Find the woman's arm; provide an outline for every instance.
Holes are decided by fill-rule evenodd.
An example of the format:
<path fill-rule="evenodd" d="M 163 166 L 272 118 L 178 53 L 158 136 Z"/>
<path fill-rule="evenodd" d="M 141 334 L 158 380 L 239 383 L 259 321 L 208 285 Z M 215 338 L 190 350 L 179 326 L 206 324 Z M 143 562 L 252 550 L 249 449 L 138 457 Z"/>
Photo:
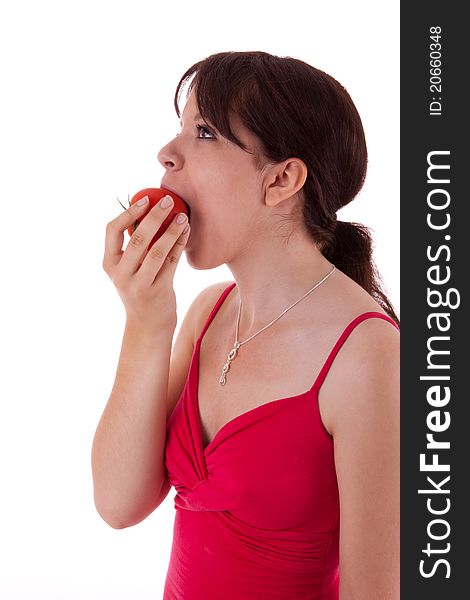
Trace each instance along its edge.
<path fill-rule="evenodd" d="M 340 600 L 399 600 L 399 564 L 400 522 L 399 513 L 400 491 L 400 443 L 399 426 L 400 414 L 399 399 L 400 383 L 399 332 L 390 324 L 380 319 L 370 319 L 360 324 L 350 336 L 341 361 L 341 378 L 343 393 L 336 393 L 333 404 L 331 427 L 334 438 L 335 460 L 340 498 Z"/>

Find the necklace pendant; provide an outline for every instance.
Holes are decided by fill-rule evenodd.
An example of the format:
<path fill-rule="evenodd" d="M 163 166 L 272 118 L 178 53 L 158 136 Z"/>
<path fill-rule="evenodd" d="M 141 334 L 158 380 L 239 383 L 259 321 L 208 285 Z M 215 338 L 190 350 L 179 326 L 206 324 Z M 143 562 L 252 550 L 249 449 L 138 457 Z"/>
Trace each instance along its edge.
<path fill-rule="evenodd" d="M 227 362 L 224 364 L 219 382 L 222 386 L 226 384 L 226 375 L 230 368 L 231 362 L 236 358 L 238 351 L 239 346 L 240 348 L 240 343 L 237 341 L 232 349 L 229 353 L 227 358 Z"/>

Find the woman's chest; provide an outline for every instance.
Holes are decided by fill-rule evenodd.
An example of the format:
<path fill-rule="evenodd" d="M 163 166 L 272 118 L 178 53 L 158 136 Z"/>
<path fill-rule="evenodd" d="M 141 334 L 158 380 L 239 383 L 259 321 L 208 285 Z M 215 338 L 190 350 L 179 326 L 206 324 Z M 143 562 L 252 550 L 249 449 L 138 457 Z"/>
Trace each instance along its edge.
<path fill-rule="evenodd" d="M 234 340 L 223 336 L 215 330 L 207 331 L 200 342 L 199 351 L 199 364 L 197 384 L 197 398 L 204 448 L 211 442 L 222 427 L 235 418 L 264 404 L 284 398 L 300 395 L 311 389 L 327 357 L 330 334 L 326 332 L 319 334 L 300 328 L 295 331 L 264 332 L 240 346 L 231 360 L 227 357 L 233 347 Z M 221 385 L 220 380 L 225 374 L 225 384 Z"/>

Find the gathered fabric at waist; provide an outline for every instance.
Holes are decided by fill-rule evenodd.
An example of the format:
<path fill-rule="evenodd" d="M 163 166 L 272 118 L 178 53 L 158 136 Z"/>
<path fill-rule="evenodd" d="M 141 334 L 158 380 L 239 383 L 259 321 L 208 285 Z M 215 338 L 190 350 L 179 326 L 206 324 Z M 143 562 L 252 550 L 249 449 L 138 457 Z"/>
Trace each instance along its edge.
<path fill-rule="evenodd" d="M 280 600 L 337 600 L 339 585 L 338 554 L 339 518 L 335 522 L 330 530 L 325 532 L 265 530 L 247 525 L 228 511 L 199 511 L 177 508 L 174 523 L 173 542 L 164 593 L 164 600 L 253 600 L 261 599 Z"/>

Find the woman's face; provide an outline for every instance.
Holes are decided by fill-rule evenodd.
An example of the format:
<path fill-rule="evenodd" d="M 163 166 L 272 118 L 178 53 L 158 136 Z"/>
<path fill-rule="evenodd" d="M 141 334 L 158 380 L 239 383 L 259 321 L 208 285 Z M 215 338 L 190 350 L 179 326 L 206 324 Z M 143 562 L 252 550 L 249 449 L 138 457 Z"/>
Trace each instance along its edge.
<path fill-rule="evenodd" d="M 255 157 L 220 135 L 209 123 L 204 122 L 198 113 L 194 92 L 191 92 L 181 117 L 181 132 L 159 151 L 158 159 L 166 171 L 160 185 L 173 191 L 182 197 L 190 207 L 191 232 L 186 248 L 188 262 L 196 268 L 203 269 L 213 268 L 227 262 L 252 244 L 266 224 L 267 215 L 263 197 L 263 172 L 256 169 Z M 257 139 L 240 124 L 238 117 L 234 117 L 232 128 L 237 137 L 252 151 L 257 147 Z"/>

